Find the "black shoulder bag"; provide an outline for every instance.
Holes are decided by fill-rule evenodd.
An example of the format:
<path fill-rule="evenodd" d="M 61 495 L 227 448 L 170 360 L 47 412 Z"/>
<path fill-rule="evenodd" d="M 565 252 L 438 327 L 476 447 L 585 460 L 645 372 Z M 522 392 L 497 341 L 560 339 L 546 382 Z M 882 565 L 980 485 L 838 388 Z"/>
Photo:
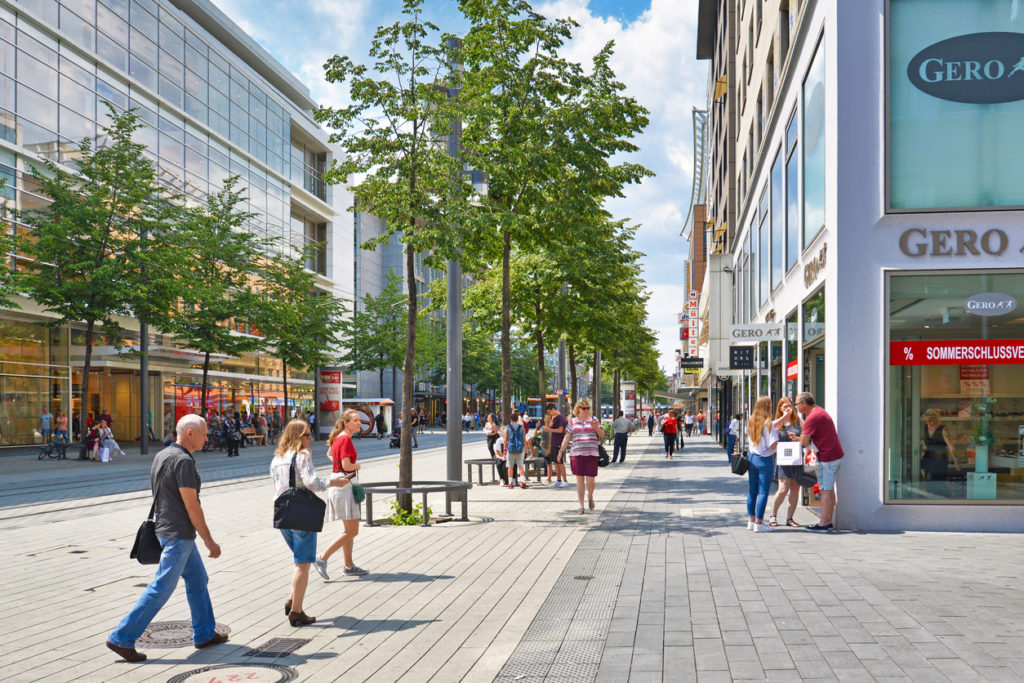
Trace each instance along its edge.
<path fill-rule="evenodd" d="M 140 526 L 137 532 L 134 544 L 130 552 L 130 559 L 136 559 L 140 564 L 147 565 L 158 564 L 162 553 L 162 548 L 155 533 L 155 507 L 162 484 L 163 475 L 171 459 L 167 458 L 158 472 L 156 489 L 148 517 Z"/>
<path fill-rule="evenodd" d="M 273 528 L 318 532 L 322 531 L 327 504 L 306 487 L 296 488 L 296 474 L 295 461 L 297 454 L 291 460 L 289 475 L 289 488 L 274 500 Z"/>

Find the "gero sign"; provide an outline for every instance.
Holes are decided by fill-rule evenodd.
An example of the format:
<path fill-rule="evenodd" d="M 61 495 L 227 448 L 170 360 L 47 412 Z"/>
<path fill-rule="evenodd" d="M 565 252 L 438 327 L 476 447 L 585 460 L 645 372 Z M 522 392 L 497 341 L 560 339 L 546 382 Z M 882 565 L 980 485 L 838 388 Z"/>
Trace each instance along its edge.
<path fill-rule="evenodd" d="M 982 104 L 1004 103 L 1024 99 L 1024 34 L 1005 32 L 986 32 L 956 36 L 933 44 L 925 48 L 912 58 L 907 69 L 908 77 L 915 87 L 931 96 L 955 102 Z"/>

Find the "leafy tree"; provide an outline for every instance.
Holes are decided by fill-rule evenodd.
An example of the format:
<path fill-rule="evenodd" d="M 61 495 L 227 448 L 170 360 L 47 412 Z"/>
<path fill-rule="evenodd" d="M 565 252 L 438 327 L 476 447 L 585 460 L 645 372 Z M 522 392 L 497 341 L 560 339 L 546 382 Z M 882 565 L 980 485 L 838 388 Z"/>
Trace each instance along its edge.
<path fill-rule="evenodd" d="M 42 168 L 32 168 L 32 176 L 50 202 L 45 208 L 23 212 L 21 220 L 33 229 L 18 238 L 17 250 L 35 264 L 19 277 L 25 292 L 45 310 L 56 316 L 53 325 L 85 322 L 80 414 L 81 433 L 85 439 L 92 351 L 98 325 L 109 339 L 118 340 L 122 329 L 118 318 L 132 316 L 149 321 L 169 307 L 173 284 L 163 277 L 178 252 L 173 241 L 165 238 L 177 212 L 157 182 L 156 169 L 144 153 L 145 146 L 132 142 L 132 135 L 141 125 L 134 112 L 119 113 L 110 107 L 111 126 L 104 128 L 109 144 L 95 149 L 88 139 L 81 141 L 73 172 L 49 160 L 42 160 Z M 144 231 L 154 238 L 146 241 L 141 237 Z"/>
<path fill-rule="evenodd" d="M 258 303 L 251 312 L 250 320 L 254 322 L 275 356 L 282 362 L 283 394 L 286 415 L 288 411 L 288 387 L 287 380 L 289 367 L 314 369 L 318 366 L 330 364 L 337 358 L 336 343 L 342 328 L 345 309 L 341 300 L 316 288 L 317 276 L 305 268 L 305 252 L 295 258 L 285 255 L 275 255 L 262 262 L 259 269 L 259 280 L 256 284 Z"/>
<path fill-rule="evenodd" d="M 575 25 L 571 20 L 548 20 L 533 11 L 526 0 L 460 0 L 459 8 L 471 24 L 459 53 L 466 69 L 458 102 L 463 128 L 461 141 L 466 162 L 487 175 L 488 193 L 480 199 L 481 209 L 475 213 L 475 234 L 481 236 L 477 250 L 499 264 L 502 276 L 501 303 L 502 397 L 504 416 L 510 415 L 511 368 L 510 263 L 513 245 L 546 245 L 557 239 L 557 232 L 575 221 L 587 221 L 603 215 L 601 205 L 605 197 L 620 195 L 623 186 L 649 173 L 639 165 L 612 162 L 613 155 L 637 149 L 629 140 L 647 124 L 646 111 L 632 99 L 622 95 L 623 85 L 615 80 L 609 62 L 613 47 L 609 43 L 596 55 L 590 72 L 558 55 Z"/>
<path fill-rule="evenodd" d="M 363 371 L 378 370 L 381 388 L 383 386 L 383 372 L 385 368 L 398 368 L 404 363 L 407 304 L 407 297 L 402 291 L 401 279 L 390 270 L 384 287 L 378 296 L 368 294 L 364 296 L 362 310 L 356 310 L 341 324 L 340 339 L 345 350 L 339 361 L 353 371 Z"/>
<path fill-rule="evenodd" d="M 368 55 L 374 61 L 372 73 L 365 65 L 355 65 L 347 56 L 334 56 L 324 65 L 328 82 L 349 84 L 352 104 L 342 108 L 319 108 L 315 113 L 317 120 L 336 130 L 330 139 L 343 147 L 346 153 L 324 176 L 330 182 L 345 182 L 352 177 L 361 178 L 352 188 L 358 205 L 368 207 L 388 226 L 383 235 L 369 244 L 386 243 L 397 231 L 405 249 L 407 281 L 414 282 L 417 254 L 426 252 L 428 264 L 439 264 L 445 259 L 458 257 L 462 241 L 458 222 L 449 217 L 461 206 L 467 190 L 460 162 L 449 155 L 447 133 L 454 130 L 449 94 L 448 71 L 453 59 L 448 50 L 448 36 L 440 36 L 438 28 L 420 17 L 423 0 L 403 0 L 404 20 L 376 29 Z M 409 287 L 403 367 L 402 408 L 405 424 L 409 424 L 413 399 L 418 302 L 415 285 Z M 411 429 L 402 431 L 399 465 L 399 486 L 412 485 Z M 411 508 L 411 496 L 402 495 L 399 502 L 405 511 Z"/>
<path fill-rule="evenodd" d="M 208 197 L 207 205 L 185 209 L 181 220 L 173 234 L 180 249 L 190 257 L 176 264 L 180 297 L 179 305 L 168 310 L 166 319 L 157 323 L 161 329 L 172 334 L 204 354 L 201 396 L 201 415 L 207 415 L 208 378 L 211 353 L 220 353 L 235 356 L 258 349 L 263 343 L 259 337 L 237 334 L 230 323 L 236 317 L 245 318 L 258 304 L 252 284 L 267 244 L 242 227 L 257 214 L 236 210 L 244 200 L 243 192 L 235 189 L 239 176 L 230 176 L 220 191 Z"/>

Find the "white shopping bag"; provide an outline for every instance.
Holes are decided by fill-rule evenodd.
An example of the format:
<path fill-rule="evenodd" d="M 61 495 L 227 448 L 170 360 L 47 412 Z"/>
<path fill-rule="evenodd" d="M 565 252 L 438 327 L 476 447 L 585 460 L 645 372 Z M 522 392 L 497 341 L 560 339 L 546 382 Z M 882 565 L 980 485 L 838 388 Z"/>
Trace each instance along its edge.
<path fill-rule="evenodd" d="M 778 442 L 776 453 L 776 464 L 782 466 L 794 466 L 802 464 L 803 460 L 802 450 L 800 442 Z"/>

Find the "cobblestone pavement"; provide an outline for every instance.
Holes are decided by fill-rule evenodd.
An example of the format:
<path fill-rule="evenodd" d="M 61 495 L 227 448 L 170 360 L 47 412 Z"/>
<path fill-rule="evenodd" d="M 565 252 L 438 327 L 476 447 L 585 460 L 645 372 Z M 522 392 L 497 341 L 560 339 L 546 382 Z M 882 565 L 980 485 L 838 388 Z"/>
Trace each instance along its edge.
<path fill-rule="evenodd" d="M 1024 680 L 1024 594 L 1017 585 L 1024 560 L 1024 534 L 855 533 L 811 534 L 792 528 L 757 535 L 745 529 L 746 479 L 730 475 L 722 450 L 705 437 L 689 440 L 681 458 L 664 461 L 656 439 L 632 437 L 628 462 L 600 470 L 596 511 L 576 516 L 575 490 L 532 485 L 526 491 L 476 485 L 470 492 L 470 523 L 449 522 L 429 529 L 364 527 L 356 541 L 356 562 L 373 573 L 360 579 L 343 577 L 333 561 L 331 582 L 311 576 L 306 611 L 319 617 L 312 627 L 293 629 L 280 614 L 291 572 L 288 550 L 270 525 L 271 493 L 266 474 L 269 450 L 252 449 L 237 459 L 203 455 L 198 462 L 205 481 L 202 503 L 223 557 L 206 561 L 217 620 L 232 630 L 228 644 L 211 649 L 141 647 L 151 659 L 136 666 L 117 661 L 102 642 L 154 573 L 128 559 L 128 548 L 148 505 L 146 457 L 134 456 L 113 464 L 37 462 L 0 457 L 0 555 L 5 577 L 0 593 L 0 670 L 4 681 L 165 681 L 205 667 L 219 667 L 187 680 L 278 680 L 249 653 L 276 638 L 302 638 L 292 654 L 258 661 L 288 667 L 301 681 L 518 681 L 853 680 Z M 366 441 L 357 445 L 365 464 L 363 481 L 395 479 L 396 454 Z M 444 478 L 443 436 L 437 434 L 415 453 L 414 475 L 420 479 Z M 156 618 L 159 623 L 189 618 L 182 587 Z M 480 435 L 467 435 L 465 458 L 486 453 Z M 325 527 L 321 545 L 340 531 L 336 524 Z M 811 524 L 814 515 L 799 509 L 796 520 Z"/>

